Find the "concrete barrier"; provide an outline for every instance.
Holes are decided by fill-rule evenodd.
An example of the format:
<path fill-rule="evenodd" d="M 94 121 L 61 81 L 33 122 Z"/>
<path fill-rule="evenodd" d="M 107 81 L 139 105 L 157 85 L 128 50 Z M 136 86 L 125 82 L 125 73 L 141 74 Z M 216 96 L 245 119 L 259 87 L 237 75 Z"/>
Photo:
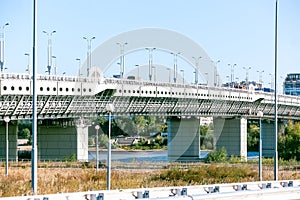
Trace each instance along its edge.
<path fill-rule="evenodd" d="M 285 180 L 281 181 L 274 181 L 252 182 L 208 185 L 165 187 L 146 188 L 110 190 L 110 191 L 105 190 L 97 191 L 91 191 L 72 193 L 66 193 L 50 194 L 30 196 L 21 196 L 0 198 L 0 200 L 128 200 L 139 199 L 162 200 L 174 199 L 179 200 L 183 199 L 186 200 L 190 199 L 194 200 L 207 199 L 214 200 L 221 199 L 225 200 L 240 199 L 260 199 L 267 200 L 282 199 L 280 200 L 289 199 L 299 199 L 300 195 L 300 180 Z"/>

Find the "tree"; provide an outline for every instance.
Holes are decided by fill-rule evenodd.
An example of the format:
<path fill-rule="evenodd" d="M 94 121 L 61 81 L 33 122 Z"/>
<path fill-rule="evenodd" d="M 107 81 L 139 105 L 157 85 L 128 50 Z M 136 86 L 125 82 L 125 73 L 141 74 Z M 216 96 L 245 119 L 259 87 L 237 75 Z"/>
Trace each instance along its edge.
<path fill-rule="evenodd" d="M 300 159 L 300 123 L 296 123 L 294 124 L 290 121 L 286 127 L 284 133 L 281 135 L 279 137 L 278 147 L 279 157 L 285 160 L 296 159 L 298 162 Z"/>
<path fill-rule="evenodd" d="M 258 151 L 259 140 L 259 136 L 260 128 L 255 124 L 250 124 L 247 131 L 248 132 L 247 137 L 247 147 L 248 151 Z"/>

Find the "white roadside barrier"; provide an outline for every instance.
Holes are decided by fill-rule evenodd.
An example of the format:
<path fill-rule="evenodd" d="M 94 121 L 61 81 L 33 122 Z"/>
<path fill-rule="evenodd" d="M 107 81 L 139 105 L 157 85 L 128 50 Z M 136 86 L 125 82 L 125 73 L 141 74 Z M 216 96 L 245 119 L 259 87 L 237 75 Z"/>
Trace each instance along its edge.
<path fill-rule="evenodd" d="M 168 200 L 172 199 L 179 200 L 200 200 L 207 199 L 211 200 L 224 199 L 222 200 L 231 199 L 256 199 L 271 200 L 278 199 L 282 200 L 289 199 L 300 199 L 300 180 L 285 180 L 283 181 L 274 181 L 252 182 L 222 184 L 206 185 L 190 186 L 162 187 L 148 188 L 109 190 L 93 191 L 70 193 L 47 194 L 43 195 L 27 196 L 26 195 L 20 196 L 0 198 L 2 200 L 128 200 L 139 199 L 162 200 Z"/>

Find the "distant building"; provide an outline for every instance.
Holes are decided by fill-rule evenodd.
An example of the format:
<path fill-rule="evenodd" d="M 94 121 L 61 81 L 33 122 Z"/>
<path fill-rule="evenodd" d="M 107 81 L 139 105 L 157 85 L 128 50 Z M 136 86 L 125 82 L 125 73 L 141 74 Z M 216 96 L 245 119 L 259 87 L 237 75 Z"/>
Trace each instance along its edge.
<path fill-rule="evenodd" d="M 293 95 L 300 96 L 300 73 L 289 73 L 291 74 L 287 74 L 287 76 L 284 82 L 283 86 L 284 94 L 289 95 Z"/>

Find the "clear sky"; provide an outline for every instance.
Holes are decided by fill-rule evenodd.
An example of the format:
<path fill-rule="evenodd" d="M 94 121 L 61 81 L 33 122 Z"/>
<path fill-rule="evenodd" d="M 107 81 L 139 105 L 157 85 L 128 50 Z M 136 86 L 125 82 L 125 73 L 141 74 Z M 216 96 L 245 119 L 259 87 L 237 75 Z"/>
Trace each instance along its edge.
<path fill-rule="evenodd" d="M 53 55 L 57 57 L 55 61 L 58 68 L 58 73 L 77 74 L 78 64 L 75 58 L 86 59 L 87 43 L 81 37 L 97 37 L 92 43 L 93 50 L 104 41 L 120 33 L 136 29 L 152 27 L 173 30 L 189 37 L 199 44 L 214 61 L 220 60 L 217 66 L 223 80 L 231 74 L 229 64 L 237 64 L 234 71 L 235 75 L 240 81 L 245 79 L 246 72 L 245 68 L 252 67 L 249 71 L 249 80 L 259 80 L 259 71 L 265 70 L 262 74 L 265 85 L 270 84 L 271 78 L 270 74 L 274 74 L 274 35 L 275 13 L 275 0 L 146 0 L 38 0 L 38 73 L 45 73 L 47 62 L 47 35 L 43 33 L 44 29 L 46 32 L 56 31 L 52 38 L 53 48 Z M 5 37 L 5 59 L 8 72 L 25 72 L 27 64 L 27 57 L 23 54 L 32 51 L 32 24 L 33 0 L 0 0 L 0 24 L 1 28 L 7 21 L 11 25 L 4 27 Z M 279 82 L 283 80 L 280 76 L 285 77 L 287 73 L 300 72 L 300 61 L 299 57 L 300 47 L 300 0 L 279 0 L 278 25 L 278 62 Z M 192 74 L 192 70 L 186 70 L 184 74 Z M 134 55 L 130 55 L 131 59 L 134 59 Z M 143 64 L 148 64 L 146 59 Z M 159 59 L 154 62 L 159 64 Z"/>

